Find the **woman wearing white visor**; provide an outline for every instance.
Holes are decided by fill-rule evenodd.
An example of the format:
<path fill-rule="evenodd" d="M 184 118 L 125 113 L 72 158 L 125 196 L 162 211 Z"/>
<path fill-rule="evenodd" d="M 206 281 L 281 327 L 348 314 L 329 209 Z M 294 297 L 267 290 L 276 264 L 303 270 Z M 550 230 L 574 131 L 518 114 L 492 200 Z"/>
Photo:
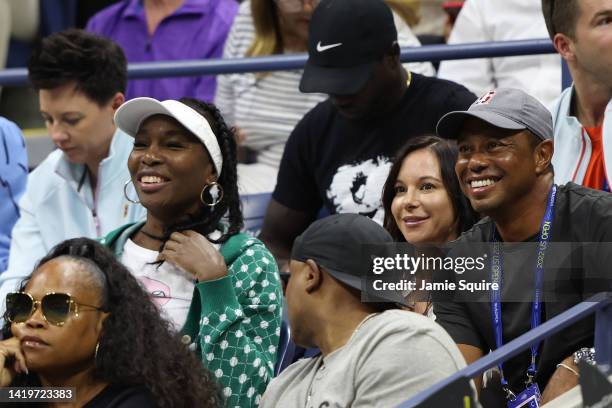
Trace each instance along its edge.
<path fill-rule="evenodd" d="M 214 105 L 187 98 L 160 102 L 151 98 L 135 98 L 121 106 L 115 116 L 116 125 L 135 140 L 128 162 L 130 177 L 123 192 L 129 196 L 129 184 L 133 184 L 138 196 L 128 197 L 132 201 L 139 201 L 147 210 L 146 221 L 124 226 L 110 234 L 103 240 L 142 283 L 165 315 L 178 331 L 182 326 L 184 343 L 195 343 L 205 365 L 222 384 L 227 406 L 252 406 L 256 404 L 272 376 L 279 339 L 281 292 L 276 264 L 273 257 L 260 241 L 240 232 L 243 223 L 236 181 L 236 148 L 233 135 Z"/>

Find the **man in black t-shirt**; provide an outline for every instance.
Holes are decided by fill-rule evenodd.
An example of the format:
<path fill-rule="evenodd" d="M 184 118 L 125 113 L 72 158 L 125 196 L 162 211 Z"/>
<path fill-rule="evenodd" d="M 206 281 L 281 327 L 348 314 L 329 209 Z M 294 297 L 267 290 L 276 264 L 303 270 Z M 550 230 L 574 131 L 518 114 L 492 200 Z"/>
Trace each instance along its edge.
<path fill-rule="evenodd" d="M 552 122 L 550 112 L 534 98 L 519 90 L 498 89 L 484 95 L 465 112 L 450 112 L 442 118 L 436 129 L 441 136 L 458 138 L 459 153 L 456 170 L 462 189 L 477 212 L 487 216 L 452 244 L 455 255 L 482 255 L 482 243 L 500 242 L 500 250 L 488 245 L 490 263 L 483 269 L 445 277 L 457 282 L 464 280 L 471 282 L 500 282 L 500 303 L 494 301 L 494 292 L 488 289 L 478 295 L 457 290 L 453 301 L 434 299 L 434 311 L 438 321 L 451 335 L 469 363 L 530 330 L 533 316 L 538 316 L 543 323 L 600 291 L 612 291 L 612 274 L 606 268 L 612 264 L 610 245 L 604 243 L 612 242 L 612 195 L 573 184 L 554 186 L 551 160 L 553 155 Z M 542 404 L 561 394 L 578 383 L 578 360 L 592 358 L 589 348 L 593 346 L 593 319 L 585 319 L 543 341 L 535 353 L 536 365 L 530 368 L 532 351 L 528 350 L 503 363 L 503 372 L 511 391 L 517 394 L 526 389 L 525 382 L 535 367 L 535 380 L 542 391 Z M 542 294 L 541 313 L 532 310 L 537 275 L 542 277 Z M 496 322 L 494 311 L 500 312 L 501 320 Z"/>
<path fill-rule="evenodd" d="M 390 169 L 392 156 L 409 138 L 433 132 L 440 117 L 449 111 L 466 108 L 477 98 L 465 88 L 452 82 L 407 73 L 400 62 L 397 35 L 391 11 L 382 0 L 323 0 L 312 15 L 309 37 L 309 59 L 304 71 L 300 86 L 302 92 L 324 92 L 331 97 L 318 105 L 304 116 L 289 137 L 280 166 L 276 187 L 265 217 L 261 237 L 279 260 L 287 260 L 294 239 L 315 219 L 323 206 L 327 213 L 359 213 L 370 217 L 382 224 L 383 212 L 381 204 L 382 187 Z"/>

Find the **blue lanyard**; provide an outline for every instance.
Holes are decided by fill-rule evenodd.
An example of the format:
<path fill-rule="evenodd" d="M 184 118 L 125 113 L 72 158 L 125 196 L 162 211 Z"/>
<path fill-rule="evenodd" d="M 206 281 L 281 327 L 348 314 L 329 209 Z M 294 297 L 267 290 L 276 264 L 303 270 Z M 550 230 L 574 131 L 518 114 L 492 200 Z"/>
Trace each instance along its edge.
<path fill-rule="evenodd" d="M 544 257 L 551 235 L 551 229 L 554 213 L 554 207 L 557 188 L 554 184 L 548 195 L 547 205 L 540 229 L 538 251 L 535 270 L 535 288 L 534 299 L 532 305 L 531 328 L 533 329 L 539 325 L 541 320 L 541 303 L 544 267 Z M 492 289 L 491 294 L 491 298 L 492 320 L 495 332 L 496 347 L 500 348 L 503 344 L 501 304 L 501 290 L 503 283 L 503 256 L 500 246 L 501 246 L 494 225 L 493 226 L 493 253 L 491 259 L 491 283 L 497 283 L 497 289 Z M 528 384 L 531 384 L 536 373 L 536 359 L 539 347 L 539 343 L 531 345 L 531 361 L 527 371 Z M 503 373 L 502 362 L 499 365 L 502 386 L 511 398 L 515 395 L 510 390 Z"/>

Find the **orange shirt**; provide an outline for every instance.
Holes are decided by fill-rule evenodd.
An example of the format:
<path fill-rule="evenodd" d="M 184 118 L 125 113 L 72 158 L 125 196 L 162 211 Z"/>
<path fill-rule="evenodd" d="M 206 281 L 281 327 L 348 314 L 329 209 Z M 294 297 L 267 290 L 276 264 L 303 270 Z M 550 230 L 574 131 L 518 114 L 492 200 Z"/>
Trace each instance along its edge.
<path fill-rule="evenodd" d="M 599 190 L 605 190 L 609 191 L 609 187 L 606 178 L 603 153 L 602 138 L 602 126 L 585 128 L 584 129 L 587 133 L 591 141 L 592 150 L 590 159 L 583 182 L 582 184 L 587 187 Z"/>

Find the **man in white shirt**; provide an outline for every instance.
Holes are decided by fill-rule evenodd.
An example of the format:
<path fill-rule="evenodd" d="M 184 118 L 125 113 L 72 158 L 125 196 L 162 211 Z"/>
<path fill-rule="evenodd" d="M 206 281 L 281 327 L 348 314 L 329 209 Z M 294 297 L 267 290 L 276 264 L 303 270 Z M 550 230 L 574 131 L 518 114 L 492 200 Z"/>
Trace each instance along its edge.
<path fill-rule="evenodd" d="M 609 192 L 612 173 L 612 102 L 612 22 L 612 0 L 566 0 L 562 1 L 542 0 L 542 8 L 548 29 L 556 49 L 567 63 L 574 82 L 571 88 L 566 89 L 552 107 L 555 152 L 553 158 L 553 163 L 555 170 L 555 183 L 562 184 L 570 181 L 592 188 Z"/>
<path fill-rule="evenodd" d="M 456 82 L 465 86 L 477 95 L 481 95 L 495 88 L 518 88 L 535 97 L 545 105 L 550 105 L 561 91 L 561 66 L 559 56 L 552 54 L 544 55 L 522 56 L 486 59 L 476 59 L 444 61 L 440 64 L 438 77 Z M 540 2 L 532 0 L 467 0 L 459 14 L 448 42 L 450 44 L 535 39 L 547 38 L 547 33 Z"/>

